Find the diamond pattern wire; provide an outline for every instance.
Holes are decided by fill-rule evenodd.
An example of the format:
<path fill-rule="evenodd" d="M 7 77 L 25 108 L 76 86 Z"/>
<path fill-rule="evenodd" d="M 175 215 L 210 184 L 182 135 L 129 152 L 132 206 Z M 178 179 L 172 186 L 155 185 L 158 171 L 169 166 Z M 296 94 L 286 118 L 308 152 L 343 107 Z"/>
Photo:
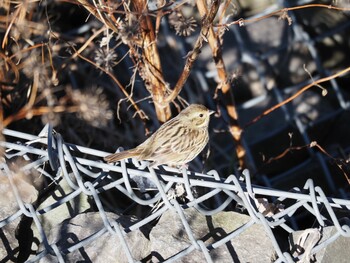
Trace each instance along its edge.
<path fill-rule="evenodd" d="M 272 229 L 279 228 L 288 233 L 293 233 L 297 230 L 292 218 L 298 214 L 297 210 L 306 211 L 321 227 L 334 226 L 336 230 L 335 234 L 312 248 L 311 253 L 315 253 L 334 242 L 341 236 L 350 237 L 350 228 L 339 216 L 336 211 L 340 209 L 348 213 L 350 209 L 350 200 L 327 197 L 321 187 L 315 186 L 313 180 L 307 180 L 302 188 L 295 187 L 290 191 L 283 191 L 272 188 L 271 180 L 263 176 L 264 182 L 270 187 L 263 187 L 251 184 L 249 171 L 243 171 L 243 178 L 238 178 L 234 175 L 221 175 L 214 170 L 204 174 L 166 167 L 162 170 L 147 168 L 147 163 L 133 160 L 133 168 L 123 161 L 114 166 L 104 163 L 101 158 L 108 153 L 102 151 L 65 143 L 61 135 L 53 131 L 52 126 L 47 126 L 38 136 L 7 129 L 3 129 L 3 134 L 17 143 L 1 141 L 0 146 L 4 148 L 7 159 L 21 156 L 28 162 L 20 169 L 25 170 L 36 169 L 39 173 L 53 181 L 65 180 L 71 189 L 70 193 L 49 206 L 41 208 L 22 200 L 12 174 L 11 169 L 7 163 L 0 163 L 1 176 L 7 177 L 19 208 L 19 210 L 0 221 L 0 229 L 24 215 L 33 219 L 35 226 L 40 234 L 41 251 L 27 262 L 36 262 L 48 254 L 55 255 L 58 262 L 64 262 L 65 254 L 78 250 L 107 232 L 118 237 L 128 262 L 136 262 L 125 239 L 126 232 L 134 231 L 158 218 L 167 210 L 175 211 L 180 218 L 192 244 L 166 261 L 173 262 L 196 250 L 201 251 L 208 262 L 212 262 L 209 251 L 223 245 L 255 224 L 262 225 L 273 245 L 277 255 L 275 262 L 294 262 L 305 255 L 300 254 L 297 258 L 282 249 Z M 64 205 L 81 194 L 91 197 L 97 208 L 103 222 L 103 228 L 83 240 L 75 243 L 62 252 L 58 244 L 49 242 L 39 215 L 47 214 L 57 207 Z M 184 215 L 186 209 L 193 207 L 204 215 L 210 216 L 223 211 L 231 202 L 236 202 L 248 212 L 251 220 L 221 239 L 209 245 L 195 238 L 192 230 Z M 112 189 L 116 189 L 139 205 L 155 207 L 161 201 L 164 205 L 146 217 L 125 229 L 117 220 L 110 220 L 107 216 L 100 195 Z M 287 13 L 293 21 L 291 25 L 295 42 L 305 43 L 319 74 L 326 77 L 331 73 L 323 68 L 320 57 L 315 46 L 320 40 L 336 34 L 350 25 L 349 21 L 315 37 L 310 36 L 301 26 L 293 11 Z M 266 73 L 261 66 L 274 51 L 257 56 L 252 52 L 246 49 L 241 30 L 234 27 L 231 30 L 244 54 L 241 62 L 256 65 L 259 77 L 264 83 Z M 274 87 L 271 92 L 241 104 L 241 111 L 252 109 L 272 93 L 279 103 L 291 92 L 300 87 L 300 83 L 284 90 Z M 257 195 L 288 204 L 281 210 L 271 216 L 266 216 L 256 207 Z M 350 103 L 341 91 L 337 80 L 331 80 L 330 87 L 334 92 L 339 106 L 338 110 L 323 115 L 322 121 L 331 119 L 340 112 L 348 111 Z M 141 198 L 131 183 L 137 181 L 141 178 L 151 179 L 158 193 L 149 198 Z M 292 113 L 283 106 L 282 111 L 286 120 L 293 120 L 305 145 L 312 142 L 306 132 L 309 127 L 304 124 L 299 115 Z M 168 197 L 168 191 L 178 183 L 183 184 L 188 198 L 187 203 L 181 203 Z M 336 187 L 323 155 L 313 152 L 324 174 L 328 186 L 333 192 Z M 282 7 L 289 7 L 290 1 L 277 1 L 278 4 L 258 14 L 262 16 Z M 201 204 L 207 200 L 220 195 L 216 208 L 210 209 Z M 202 187 L 208 190 L 203 196 L 194 196 L 191 189 L 195 187 Z M 290 176 L 290 171 L 279 175 L 280 179 Z M 247 155 L 253 160 L 251 148 L 247 147 Z M 298 4 L 305 4 L 313 1 L 298 1 Z M 52 173 L 46 171 L 49 163 Z M 107 178 L 109 183 L 103 184 Z M 116 175 L 112 178 L 111 172 Z"/>
<path fill-rule="evenodd" d="M 244 183 L 233 175 L 229 175 L 225 180 L 214 170 L 206 174 L 194 173 L 185 170 L 179 171 L 169 167 L 164 167 L 166 172 L 180 172 L 182 176 L 171 176 L 154 169 L 144 169 L 148 166 L 146 162 L 136 163 L 136 168 L 127 168 L 125 161 L 115 165 L 110 165 L 103 162 L 77 156 L 83 154 L 88 156 L 101 157 L 106 156 L 105 152 L 69 144 L 64 142 L 61 136 L 47 126 L 39 136 L 31 135 L 7 129 L 3 131 L 4 135 L 17 139 L 19 143 L 1 142 L 1 147 L 6 148 L 6 157 L 22 156 L 30 163 L 21 169 L 36 168 L 39 172 L 43 172 L 45 164 L 49 161 L 52 169 L 57 172 L 55 178 L 62 176 L 69 184 L 71 188 L 71 193 L 63 197 L 48 207 L 37 209 L 31 204 L 22 201 L 10 170 L 6 163 L 1 163 L 1 170 L 8 178 L 20 209 L 14 214 L 0 221 L 0 227 L 4 226 L 22 215 L 33 218 L 35 225 L 39 232 L 43 246 L 42 252 L 27 262 L 35 262 L 48 253 L 54 254 L 59 262 L 64 262 L 62 253 L 56 243 L 50 243 L 40 221 L 39 216 L 50 211 L 56 207 L 68 202 L 81 193 L 92 197 L 103 221 L 103 228 L 84 240 L 74 244 L 68 249 L 69 253 L 85 246 L 107 231 L 111 235 L 117 235 L 123 247 L 129 262 L 135 262 L 124 237 L 127 231 L 133 231 L 147 224 L 160 216 L 167 210 L 175 210 L 181 219 L 185 230 L 191 241 L 192 245 L 172 258 L 168 258 L 168 262 L 172 262 L 196 250 L 201 250 L 207 261 L 212 262 L 208 250 L 217 248 L 255 224 L 261 224 L 271 240 L 277 255 L 277 262 L 294 262 L 293 257 L 288 253 L 281 250 L 272 229 L 279 227 L 290 233 L 295 232 L 287 223 L 287 218 L 292 217 L 298 209 L 303 208 L 313 216 L 320 226 L 334 225 L 338 233 L 314 247 L 312 251 L 314 253 L 328 245 L 330 240 L 335 241 L 339 236 L 350 237 L 350 226 L 340 223 L 334 210 L 340 208 L 350 211 L 350 201 L 346 200 L 326 197 L 322 189 L 314 185 L 311 179 L 307 181 L 302 189 L 296 188 L 289 192 L 255 186 L 250 183 L 250 176 L 248 171 L 243 171 Z M 205 215 L 213 215 L 223 210 L 233 200 L 244 207 L 249 214 L 251 220 L 225 237 L 209 245 L 200 240 L 196 239 L 184 215 L 184 210 L 193 206 Z M 110 221 L 107 217 L 99 195 L 112 188 L 116 188 L 135 202 L 144 206 L 153 206 L 161 199 L 165 205 L 148 216 L 126 229 L 117 221 Z M 256 195 L 275 198 L 280 201 L 293 200 L 292 204 L 272 216 L 266 217 L 256 208 Z M 174 199 L 169 199 L 166 192 L 177 183 L 184 184 L 186 190 L 199 186 L 208 189 L 207 194 L 195 198 L 188 190 L 189 201 L 184 204 L 180 204 Z M 147 199 L 139 198 L 130 184 L 134 177 L 151 178 L 157 187 L 158 192 L 153 198 Z M 209 210 L 204 208 L 200 204 L 218 193 L 224 193 L 226 197 L 217 208 Z M 100 186 L 104 179 L 109 176 L 108 171 L 113 171 L 119 175 L 119 179 L 101 187 Z M 52 179 L 53 175 L 42 173 Z M 68 174 L 68 168 L 72 172 Z"/>

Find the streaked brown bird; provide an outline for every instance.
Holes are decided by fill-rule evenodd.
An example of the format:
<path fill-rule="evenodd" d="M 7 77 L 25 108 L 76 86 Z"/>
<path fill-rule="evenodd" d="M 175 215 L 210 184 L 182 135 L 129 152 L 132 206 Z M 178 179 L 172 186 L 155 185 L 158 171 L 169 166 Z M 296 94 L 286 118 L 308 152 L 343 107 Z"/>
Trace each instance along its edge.
<path fill-rule="evenodd" d="M 150 167 L 152 167 L 164 164 L 172 166 L 183 166 L 194 159 L 204 148 L 207 144 L 209 140 L 208 128 L 210 117 L 210 115 L 215 112 L 208 110 L 204 105 L 192 104 L 183 110 L 175 117 L 164 123 L 156 132 L 140 145 L 135 148 L 106 156 L 104 160 L 110 163 L 129 158 L 135 158 L 138 160 L 145 160 L 152 161 Z"/>

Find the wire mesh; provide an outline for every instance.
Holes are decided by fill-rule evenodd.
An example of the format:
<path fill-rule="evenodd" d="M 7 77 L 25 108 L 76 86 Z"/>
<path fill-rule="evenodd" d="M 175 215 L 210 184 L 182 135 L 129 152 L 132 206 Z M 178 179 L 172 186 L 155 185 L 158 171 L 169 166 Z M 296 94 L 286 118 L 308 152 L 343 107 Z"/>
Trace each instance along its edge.
<path fill-rule="evenodd" d="M 129 262 L 134 262 L 133 256 L 130 251 L 124 237 L 127 232 L 136 230 L 162 215 L 165 211 L 170 210 L 176 211 L 192 243 L 190 247 L 167 259 L 169 263 L 176 260 L 195 250 L 201 250 L 208 262 L 212 262 L 209 251 L 223 245 L 241 233 L 243 229 L 237 229 L 223 238 L 209 245 L 200 240 L 196 239 L 184 215 L 184 210 L 193 207 L 205 215 L 213 215 L 225 209 L 233 200 L 246 209 L 251 219 L 242 228 L 248 228 L 256 224 L 262 224 L 271 241 L 277 254 L 277 262 L 292 262 L 296 260 L 291 254 L 282 250 L 272 230 L 279 227 L 288 233 L 292 233 L 296 230 L 289 226 L 289 218 L 296 214 L 298 209 L 302 208 L 313 216 L 318 225 L 322 227 L 333 225 L 337 231 L 333 236 L 313 248 L 312 252 L 315 253 L 327 244 L 341 236 L 350 237 L 350 227 L 346 224 L 342 223 L 335 210 L 340 209 L 350 211 L 350 200 L 328 198 L 320 187 L 314 185 L 311 179 L 307 181 L 302 189 L 295 188 L 291 191 L 283 191 L 251 185 L 249 171 L 243 172 L 244 180 L 233 175 L 223 178 L 214 170 L 204 174 L 164 167 L 164 171 L 148 168 L 146 162 L 139 163 L 134 160 L 135 168 L 127 167 L 127 163 L 123 161 L 116 165 L 109 165 L 99 159 L 108 153 L 63 142 L 63 138 L 48 126 L 39 136 L 31 135 L 7 129 L 3 131 L 4 135 L 14 138 L 18 143 L 1 142 L 1 146 L 6 149 L 6 155 L 9 159 L 20 155 L 29 163 L 20 169 L 30 169 L 34 168 L 44 175 L 56 180 L 60 177 L 67 181 L 72 191 L 49 206 L 39 209 L 29 203 L 24 203 L 19 194 L 10 169 L 6 163 L 1 163 L 1 169 L 3 173 L 9 180 L 19 206 L 19 210 L 1 221 L 0 227 L 3 227 L 20 216 L 24 215 L 33 219 L 41 238 L 40 242 L 44 247 L 36 256 L 31 258 L 28 262 L 35 262 L 49 253 L 54 254 L 61 263 L 65 255 L 55 243 L 50 243 L 40 221 L 39 216 L 48 213 L 55 208 L 70 201 L 76 196 L 82 193 L 92 198 L 103 221 L 103 228 L 84 240 L 71 245 L 68 250 L 69 253 L 87 245 L 106 231 L 111 235 L 117 235 L 122 245 Z M 156 206 L 160 199 L 164 203 L 162 207 L 126 229 L 116 220 L 112 221 L 108 219 L 100 195 L 114 187 L 139 205 L 146 206 Z M 257 195 L 276 199 L 283 203 L 287 200 L 292 201 L 290 205 L 271 216 L 265 216 L 256 206 Z M 140 198 L 130 183 L 137 177 L 150 178 L 157 188 L 157 193 L 151 198 Z M 166 192 L 177 183 L 183 184 L 188 196 L 188 201 L 181 204 L 175 199 L 169 199 Z M 224 197 L 217 207 L 210 209 L 202 203 L 220 193 L 224 193 Z M 207 189 L 207 194 L 195 197 L 190 190 L 194 187 L 202 187 Z M 55 177 L 43 172 L 46 162 L 49 162 L 52 170 L 57 172 Z M 109 176 L 111 171 L 119 176 L 107 184 L 102 184 Z M 83 154 L 91 158 L 80 157 Z M 175 176 L 168 173 L 174 173 L 179 175 Z"/>
<path fill-rule="evenodd" d="M 258 174 L 266 187 L 253 185 L 248 171 L 243 172 L 243 176 L 220 174 L 214 169 L 205 174 L 165 167 L 161 170 L 147 168 L 147 162 L 123 161 L 115 165 L 108 165 L 100 159 L 108 153 L 101 151 L 64 142 L 61 135 L 53 131 L 52 126 L 47 126 L 38 136 L 7 129 L 3 129 L 3 134 L 12 140 L 1 141 L 8 159 L 21 157 L 28 161 L 20 170 L 29 170 L 34 169 L 54 182 L 66 181 L 72 191 L 48 206 L 39 208 L 34 204 L 22 200 L 12 174 L 10 164 L 1 163 L 2 176 L 7 177 L 20 209 L 0 221 L 0 229 L 22 216 L 32 218 L 40 236 L 41 247 L 36 255 L 30 258 L 27 262 L 35 262 L 43 258 L 48 254 L 54 255 L 59 262 L 63 262 L 66 255 L 88 245 L 105 233 L 118 237 L 128 262 L 135 262 L 134 257 L 125 239 L 126 234 L 149 224 L 169 210 L 176 211 L 191 242 L 190 246 L 167 259 L 170 263 L 182 258 L 193 251 L 201 251 L 208 262 L 212 262 L 209 252 L 241 234 L 247 229 L 256 224 L 262 225 L 273 245 L 277 255 L 275 262 L 293 262 L 301 259 L 305 253 L 295 256 L 281 246 L 273 229 L 280 229 L 289 234 L 301 229 L 296 219 L 307 215 L 318 227 L 334 226 L 337 232 L 312 248 L 312 253 L 316 253 L 341 237 L 350 237 L 349 225 L 342 215 L 349 215 L 350 201 L 346 199 L 348 195 L 336 182 L 328 163 L 327 157 L 312 149 L 308 149 L 306 157 L 289 167 L 284 166 L 282 170 L 272 171 L 273 177 L 263 174 Z M 292 46 L 301 44 L 305 46 L 310 60 L 314 62 L 317 74 L 314 78 L 329 76 L 332 72 L 324 67 L 317 45 L 323 40 L 348 30 L 350 26 L 349 20 L 314 35 L 308 32 L 302 18 L 293 11 L 287 12 L 293 22 L 288 28 L 288 41 L 277 47 L 257 52 L 247 44 L 247 27 L 230 27 L 229 32 L 235 40 L 240 54 L 239 61 L 234 63 L 232 67 L 243 64 L 253 67 L 262 83 L 264 92 L 239 104 L 239 117 L 243 120 L 246 112 L 254 112 L 261 107 L 262 102 L 271 101 L 272 105 L 279 103 L 313 80 L 306 80 L 286 85 L 276 84 L 270 87 L 268 76 L 274 65 L 270 58 L 287 50 Z M 271 138 L 275 141 L 275 135 L 290 129 L 300 136 L 300 144 L 308 144 L 312 142 L 311 135 L 315 129 L 343 115 L 348 116 L 350 102 L 347 91 L 341 88 L 338 80 L 331 80 L 329 87 L 333 107 L 328 111 L 324 112 L 310 124 L 304 121 L 305 115 L 286 106 L 279 109 L 278 125 L 258 136 L 256 131 L 247 129 L 243 137 L 250 163 L 254 166 L 258 167 L 256 154 L 261 145 L 268 145 Z M 90 197 L 98 210 L 103 222 L 103 227 L 83 240 L 75 243 L 63 251 L 57 243 L 48 241 L 40 216 L 51 213 L 55 208 L 65 205 L 80 194 Z M 186 209 L 194 207 L 204 215 L 211 216 L 221 212 L 235 201 L 250 217 L 250 221 L 221 239 L 209 244 L 197 239 L 184 215 Z M 106 204 L 100 199 L 103 194 L 115 189 L 140 206 L 159 208 L 126 228 L 117 220 L 110 220 L 106 214 Z M 288 191 L 278 190 L 281 181 L 298 181 L 293 177 L 313 163 L 322 171 L 318 176 L 324 178 L 325 183 L 322 187 L 316 186 L 312 179 L 301 180 L 303 185 Z M 266 197 L 271 202 L 284 204 L 284 208 L 267 217 L 256 205 L 260 197 Z M 169 198 L 169 194 L 176 184 L 183 184 L 187 195 L 186 202 L 180 202 L 176 199 Z M 260 17 L 284 7 L 290 7 L 292 2 L 280 0 L 254 17 Z M 197 196 L 191 191 L 197 187 L 207 189 L 203 195 Z M 144 189 L 151 186 L 156 190 L 154 195 L 143 195 Z M 215 207 L 209 208 L 205 202 L 213 197 L 217 198 Z M 332 193 L 337 192 L 342 198 L 327 197 L 326 192 Z M 298 1 L 292 4 L 305 4 L 313 1 Z M 347 141 L 345 151 L 349 152 Z M 136 181 L 138 189 L 133 186 Z"/>
<path fill-rule="evenodd" d="M 329 157 L 316 149 L 309 148 L 304 152 L 299 152 L 300 159 L 286 158 L 278 164 L 269 166 L 262 163 L 260 153 L 268 155 L 278 155 L 272 146 L 288 142 L 286 134 L 289 134 L 296 145 L 311 145 L 313 141 L 321 141 L 322 145 L 329 149 L 332 156 L 346 159 L 349 149 L 349 140 L 343 138 L 342 132 L 348 130 L 340 126 L 347 121 L 350 102 L 347 91 L 342 88 L 340 84 L 341 80 L 333 79 L 325 88 L 328 94 L 323 98 L 314 92 L 305 95 L 291 103 L 283 106 L 268 116 L 269 119 L 245 128 L 243 138 L 248 157 L 253 168 L 259 170 L 257 174 L 265 185 L 271 187 L 284 188 L 298 179 L 302 182 L 311 176 L 319 182 L 329 194 L 348 198 L 345 181 L 335 179 L 340 173 L 336 175 Z M 322 12 L 318 13 L 314 16 L 309 13 L 289 10 L 288 15 L 291 21 L 290 25 L 283 29 L 284 35 L 278 36 L 282 39 L 277 47 L 270 43 L 271 47 L 265 48 L 254 43 L 254 30 L 263 30 L 270 25 L 252 24 L 257 27 L 250 29 L 248 25 L 230 28 L 230 32 L 236 40 L 240 56 L 236 65 L 248 65 L 255 69 L 262 86 L 261 94 L 240 103 L 238 107 L 238 114 L 242 123 L 247 122 L 260 111 L 282 102 L 287 98 L 296 93 L 302 87 L 312 82 L 313 78 L 295 81 L 290 81 L 295 73 L 290 69 L 291 65 L 288 57 L 292 57 L 293 49 L 305 49 L 305 53 L 299 52 L 305 57 L 300 61 L 305 61 L 303 66 L 306 72 L 308 67 L 312 68 L 316 79 L 331 76 L 335 69 L 325 65 L 325 59 L 321 49 L 322 43 L 338 34 L 345 36 L 349 29 L 350 23 L 345 13 L 344 19 L 335 19 L 334 24 L 326 22 L 317 24 L 328 24 L 320 29 L 316 29 L 315 17 L 318 15 L 328 17 Z M 262 17 L 276 10 L 304 4 L 312 4 L 316 1 L 289 1 L 281 0 L 250 18 Z M 287 66 L 284 66 L 275 61 L 275 57 L 280 57 Z M 319 106 L 309 104 L 312 99 L 318 102 Z M 316 111 L 315 117 L 311 117 L 311 111 Z M 275 36 L 271 34 L 271 42 L 275 41 Z M 330 4 L 340 4 L 335 1 L 329 1 Z M 338 146 L 342 154 L 335 150 Z M 316 167 L 312 172 L 310 167 Z M 348 52 L 345 48 L 344 55 Z M 310 26 L 312 19 L 314 24 Z M 334 138 L 330 139 L 330 133 Z M 309 168 L 310 173 L 305 172 Z M 275 67 L 280 65 L 280 69 Z"/>

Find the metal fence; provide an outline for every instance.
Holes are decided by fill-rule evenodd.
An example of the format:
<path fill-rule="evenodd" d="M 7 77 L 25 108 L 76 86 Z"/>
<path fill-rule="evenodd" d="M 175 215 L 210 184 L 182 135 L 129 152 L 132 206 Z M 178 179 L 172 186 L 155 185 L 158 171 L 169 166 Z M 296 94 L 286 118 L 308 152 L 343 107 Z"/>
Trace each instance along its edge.
<path fill-rule="evenodd" d="M 267 109 L 273 105 L 280 103 L 294 94 L 302 87 L 317 79 L 331 76 L 338 68 L 327 67 L 322 48 L 322 42 L 337 35 L 346 37 L 350 27 L 350 21 L 344 13 L 337 13 L 345 19 L 335 19 L 337 12 L 324 13 L 316 8 L 314 16 L 307 12 L 303 13 L 299 11 L 288 11 L 288 15 L 292 22 L 284 32 L 286 39 L 275 47 L 270 47 L 265 50 L 260 50 L 254 46 L 254 42 L 251 38 L 252 32 L 259 29 L 259 24 L 247 34 L 247 26 L 229 28 L 237 41 L 240 57 L 238 64 L 247 64 L 254 68 L 262 85 L 261 95 L 255 96 L 239 105 L 238 114 L 243 123 L 250 120 L 248 116 L 256 116 L 259 108 Z M 270 146 L 274 143 L 286 143 L 280 139 L 281 133 L 285 135 L 290 132 L 294 137 L 294 141 L 299 145 L 309 145 L 315 140 L 321 140 L 321 145 L 327 149 L 331 149 L 331 155 L 345 159 L 349 151 L 349 140 L 343 140 L 342 131 L 347 132 L 347 128 L 342 128 L 342 123 L 346 123 L 349 115 L 348 111 L 350 103 L 348 92 L 342 85 L 342 80 L 333 79 L 323 87 L 329 93 L 323 98 L 320 91 L 315 85 L 315 90 L 309 91 L 294 102 L 283 106 L 274 112 L 275 116 L 269 116 L 268 120 L 257 123 L 246 129 L 243 138 L 247 147 L 247 154 L 254 166 L 262 166 L 260 151 L 268 154 Z M 340 195 L 344 198 L 348 198 L 348 194 L 342 187 L 343 183 L 336 182 L 335 178 L 342 175 L 335 175 L 335 171 L 330 166 L 329 157 L 321 153 L 316 149 L 309 148 L 298 161 L 294 162 L 290 159 L 279 168 L 273 167 L 269 170 L 259 173 L 264 184 L 271 187 L 281 187 L 280 182 L 285 181 L 291 182 L 295 180 L 292 174 L 299 174 L 313 163 L 320 169 L 317 173 L 317 179 L 332 194 Z M 296 73 L 290 69 L 290 60 L 286 58 L 287 67 L 272 61 L 274 56 L 288 57 L 293 58 L 294 47 L 306 50 L 302 55 L 307 67 L 314 67 L 314 78 L 307 78 L 293 82 L 289 80 L 277 80 L 279 76 L 274 76 L 275 72 L 283 78 L 292 78 L 291 75 Z M 319 3 L 316 1 L 280 1 L 249 19 L 265 16 L 276 10 L 304 4 Z M 347 1 L 324 1 L 331 5 L 336 4 L 343 6 L 349 5 Z M 334 24 L 328 21 L 311 23 L 318 16 L 333 20 Z M 348 53 L 348 47 L 343 50 L 335 45 L 333 51 L 337 49 L 346 57 Z M 323 139 L 325 132 L 333 135 L 333 139 Z M 317 32 L 317 25 L 328 24 Z M 336 147 L 343 149 L 343 156 L 337 152 Z M 315 111 L 317 116 L 311 117 L 311 111 Z M 346 62 L 339 70 L 349 66 Z M 272 100 L 272 105 L 261 106 L 265 103 L 269 104 Z M 262 175 L 271 173 L 275 176 L 268 176 Z M 317 101 L 309 104 L 310 99 Z M 308 76 L 305 68 L 304 75 Z M 306 180 L 305 176 L 299 179 Z M 276 65 L 282 69 L 276 69 Z M 312 173 L 305 175 L 310 177 Z M 288 72 L 283 72 L 287 68 Z M 300 110 L 303 106 L 305 110 Z"/>
<path fill-rule="evenodd" d="M 136 163 L 136 168 L 127 168 L 125 161 L 117 165 L 109 165 L 101 161 L 92 160 L 105 156 L 105 152 L 69 144 L 64 142 L 62 137 L 47 126 L 45 130 L 37 136 L 6 129 L 2 132 L 8 137 L 18 142 L 1 142 L 1 146 L 5 148 L 7 157 L 23 156 L 29 163 L 20 169 L 37 169 L 39 173 L 49 177 L 51 181 L 62 177 L 71 186 L 71 193 L 47 207 L 39 209 L 29 203 L 23 202 L 14 183 L 10 169 L 6 163 L 1 163 L 1 169 L 8 178 L 20 209 L 0 222 L 0 228 L 23 215 L 33 219 L 40 234 L 40 242 L 45 247 L 34 257 L 27 262 L 35 262 L 48 253 L 56 255 L 59 262 L 64 262 L 62 253 L 55 243 L 48 243 L 47 234 L 43 229 L 39 216 L 49 212 L 58 206 L 63 205 L 82 193 L 93 198 L 104 224 L 102 229 L 84 240 L 72 245 L 67 251 L 71 252 L 85 246 L 105 232 L 118 236 L 123 246 L 129 262 L 134 262 L 133 257 L 123 236 L 129 231 L 136 230 L 162 215 L 167 210 L 173 210 L 178 214 L 192 243 L 190 247 L 178 253 L 176 257 L 167 259 L 169 263 L 184 256 L 194 250 L 199 250 L 203 252 L 207 261 L 212 262 L 207 251 L 218 247 L 233 239 L 242 232 L 241 228 L 234 231 L 224 238 L 209 245 L 195 238 L 183 214 L 184 209 L 194 207 L 205 215 L 212 215 L 221 211 L 234 200 L 248 212 L 251 220 L 242 227 L 248 228 L 255 224 L 262 224 L 272 242 L 278 258 L 275 262 L 293 262 L 298 258 L 294 258 L 287 252 L 282 250 L 272 230 L 279 227 L 290 234 L 296 230 L 291 227 L 289 218 L 296 214 L 299 209 L 306 211 L 312 216 L 319 226 L 334 225 L 337 231 L 333 236 L 312 248 L 311 252 L 315 253 L 341 236 L 350 237 L 350 229 L 348 225 L 340 223 L 334 209 L 350 210 L 350 201 L 346 200 L 326 197 L 322 189 L 314 185 L 312 180 L 308 180 L 302 189 L 295 188 L 291 191 L 281 191 L 252 185 L 248 171 L 243 172 L 244 182 L 233 175 L 222 177 L 214 170 L 204 174 L 182 171 L 166 167 L 164 172 L 152 169 L 146 169 L 147 163 Z M 127 232 L 118 221 L 109 221 L 99 196 L 104 192 L 114 188 L 118 190 L 138 204 L 144 206 L 156 206 L 160 200 L 165 204 L 160 208 L 128 228 Z M 154 197 L 147 199 L 139 198 L 135 191 L 131 186 L 131 182 L 137 177 L 149 178 L 156 185 L 157 193 Z M 276 213 L 267 217 L 257 207 L 257 195 L 279 200 L 283 204 L 287 199 L 293 202 Z M 189 198 L 187 202 L 181 204 L 174 199 L 169 199 L 166 192 L 177 183 L 183 184 Z M 220 193 L 225 196 L 217 207 L 209 210 L 200 204 Z M 190 189 L 197 186 L 203 187 L 208 190 L 205 195 L 194 197 Z M 120 178 L 102 186 L 103 182 L 110 177 L 109 172 L 115 172 Z M 57 175 L 45 173 L 45 165 L 49 162 L 52 169 Z M 180 172 L 182 176 L 172 176 L 166 172 Z M 94 157 L 90 158 L 76 157 L 82 154 Z"/>
<path fill-rule="evenodd" d="M 124 161 L 116 165 L 105 164 L 101 158 L 108 153 L 101 151 L 66 143 L 60 134 L 54 132 L 51 126 L 47 126 L 38 136 L 12 130 L 4 129 L 3 133 L 9 140 L 0 142 L 8 159 L 19 156 L 28 161 L 21 169 L 26 170 L 34 169 L 54 182 L 64 179 L 71 189 L 70 193 L 49 206 L 39 209 L 35 205 L 23 202 L 14 183 L 11 168 L 7 163 L 0 163 L 1 175 L 8 178 L 19 207 L 17 212 L 0 221 L 0 229 L 22 216 L 32 218 L 40 235 L 41 248 L 36 256 L 30 258 L 28 262 L 36 262 L 49 253 L 56 256 L 59 262 L 64 262 L 64 255 L 87 245 L 104 233 L 118 236 L 129 262 L 135 262 L 125 239 L 126 232 L 134 231 L 158 218 L 167 210 L 176 211 L 182 221 L 184 228 L 192 243 L 189 247 L 168 258 L 168 262 L 176 261 L 194 250 L 202 251 L 207 261 L 212 261 L 208 252 L 237 237 L 242 231 L 256 224 L 262 224 L 272 243 L 277 255 L 275 262 L 293 262 L 301 259 L 306 252 L 296 257 L 287 252 L 279 243 L 272 229 L 279 228 L 289 234 L 301 229 L 295 218 L 300 216 L 300 211 L 316 222 L 319 227 L 334 226 L 337 231 L 334 235 L 314 246 L 309 253 L 316 253 L 342 236 L 350 237 L 349 225 L 341 217 L 337 210 L 348 216 L 350 208 L 350 201 L 346 199 L 349 195 L 337 184 L 328 162 L 328 157 L 312 149 L 307 149 L 307 157 L 290 167 L 283 167 L 284 171 L 276 170 L 274 178 L 263 174 L 258 175 L 267 187 L 251 185 L 251 178 L 248 171 L 243 172 L 242 178 L 232 175 L 220 174 L 214 170 L 204 174 L 164 167 L 164 170 L 148 169 L 146 162 L 134 162 L 130 166 Z M 245 112 L 257 112 L 261 102 L 271 100 L 275 103 L 281 102 L 305 84 L 310 83 L 310 79 L 286 86 L 276 85 L 271 88 L 268 82 L 269 69 L 275 67 L 269 61 L 270 57 L 287 50 L 288 46 L 297 43 L 303 43 L 316 66 L 317 78 L 330 75 L 330 70 L 324 67 L 317 45 L 324 39 L 349 30 L 350 20 L 343 21 L 317 35 L 311 35 L 293 10 L 287 13 L 293 21 L 289 29 L 291 36 L 290 43 L 259 53 L 247 48 L 246 27 L 231 27 L 229 32 L 235 39 L 239 51 L 242 55 L 236 64 L 249 64 L 256 69 L 264 90 L 263 94 L 254 97 L 239 105 L 239 116 L 244 118 Z M 91 197 L 96 206 L 104 223 L 104 227 L 84 240 L 74 244 L 64 252 L 60 250 L 58 245 L 49 241 L 40 220 L 40 215 L 46 214 L 70 201 L 80 194 Z M 312 125 L 304 121 L 305 115 L 286 106 L 281 108 L 279 120 L 286 121 L 258 137 L 254 132 L 247 130 L 243 137 L 247 152 L 252 164 L 256 166 L 257 160 L 256 156 L 261 143 L 267 144 L 270 138 L 292 126 L 294 131 L 300 135 L 300 145 L 311 144 L 311 135 L 317 127 L 322 128 L 324 123 L 330 123 L 337 117 L 349 114 L 350 97 L 347 91 L 341 87 L 338 80 L 334 79 L 329 83 L 328 92 L 331 96 L 332 104 L 337 104 L 331 110 L 320 114 L 320 118 L 313 120 Z M 236 202 L 250 215 L 250 220 L 241 228 L 231 232 L 225 237 L 209 245 L 195 238 L 191 229 L 183 214 L 185 209 L 194 207 L 203 214 L 209 216 L 224 210 L 231 202 Z M 126 229 L 116 220 L 112 221 L 107 218 L 104 206 L 100 196 L 111 189 L 115 189 L 141 206 L 159 208 Z M 295 187 L 290 191 L 278 190 L 279 182 L 286 180 L 293 181 L 292 176 L 309 166 L 314 161 L 322 173 L 317 175 L 323 178 L 328 188 L 315 186 L 312 179 L 302 180 L 303 186 Z M 256 206 L 260 197 L 265 197 L 270 202 L 284 203 L 284 208 L 271 215 L 267 216 Z M 180 203 L 174 198 L 170 199 L 167 192 L 178 183 L 183 184 L 187 195 L 186 202 Z M 259 17 L 281 8 L 290 6 L 290 1 L 276 1 L 278 3 L 259 13 Z M 142 189 L 154 184 L 156 195 L 139 198 Z M 219 196 L 215 208 L 210 209 L 202 204 L 214 196 Z M 195 187 L 206 188 L 206 193 L 200 196 L 194 195 L 191 190 Z M 336 193 L 343 198 L 331 198 L 326 196 L 325 191 Z M 346 141 L 342 146 L 347 154 L 350 144 Z M 142 186 L 140 178 L 146 178 L 151 181 Z M 296 1 L 300 4 L 309 3 L 313 1 Z M 135 181 L 139 185 L 137 190 L 132 185 Z"/>

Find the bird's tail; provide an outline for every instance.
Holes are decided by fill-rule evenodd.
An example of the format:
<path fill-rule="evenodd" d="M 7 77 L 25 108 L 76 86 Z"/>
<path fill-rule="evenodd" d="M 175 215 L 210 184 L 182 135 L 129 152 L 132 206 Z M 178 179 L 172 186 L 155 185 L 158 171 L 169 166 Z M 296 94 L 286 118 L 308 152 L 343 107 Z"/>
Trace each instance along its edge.
<path fill-rule="evenodd" d="M 104 160 L 108 163 L 110 163 L 134 157 L 136 157 L 140 154 L 137 151 L 133 150 L 126 150 L 121 152 L 112 154 L 105 157 L 104 156 Z"/>

